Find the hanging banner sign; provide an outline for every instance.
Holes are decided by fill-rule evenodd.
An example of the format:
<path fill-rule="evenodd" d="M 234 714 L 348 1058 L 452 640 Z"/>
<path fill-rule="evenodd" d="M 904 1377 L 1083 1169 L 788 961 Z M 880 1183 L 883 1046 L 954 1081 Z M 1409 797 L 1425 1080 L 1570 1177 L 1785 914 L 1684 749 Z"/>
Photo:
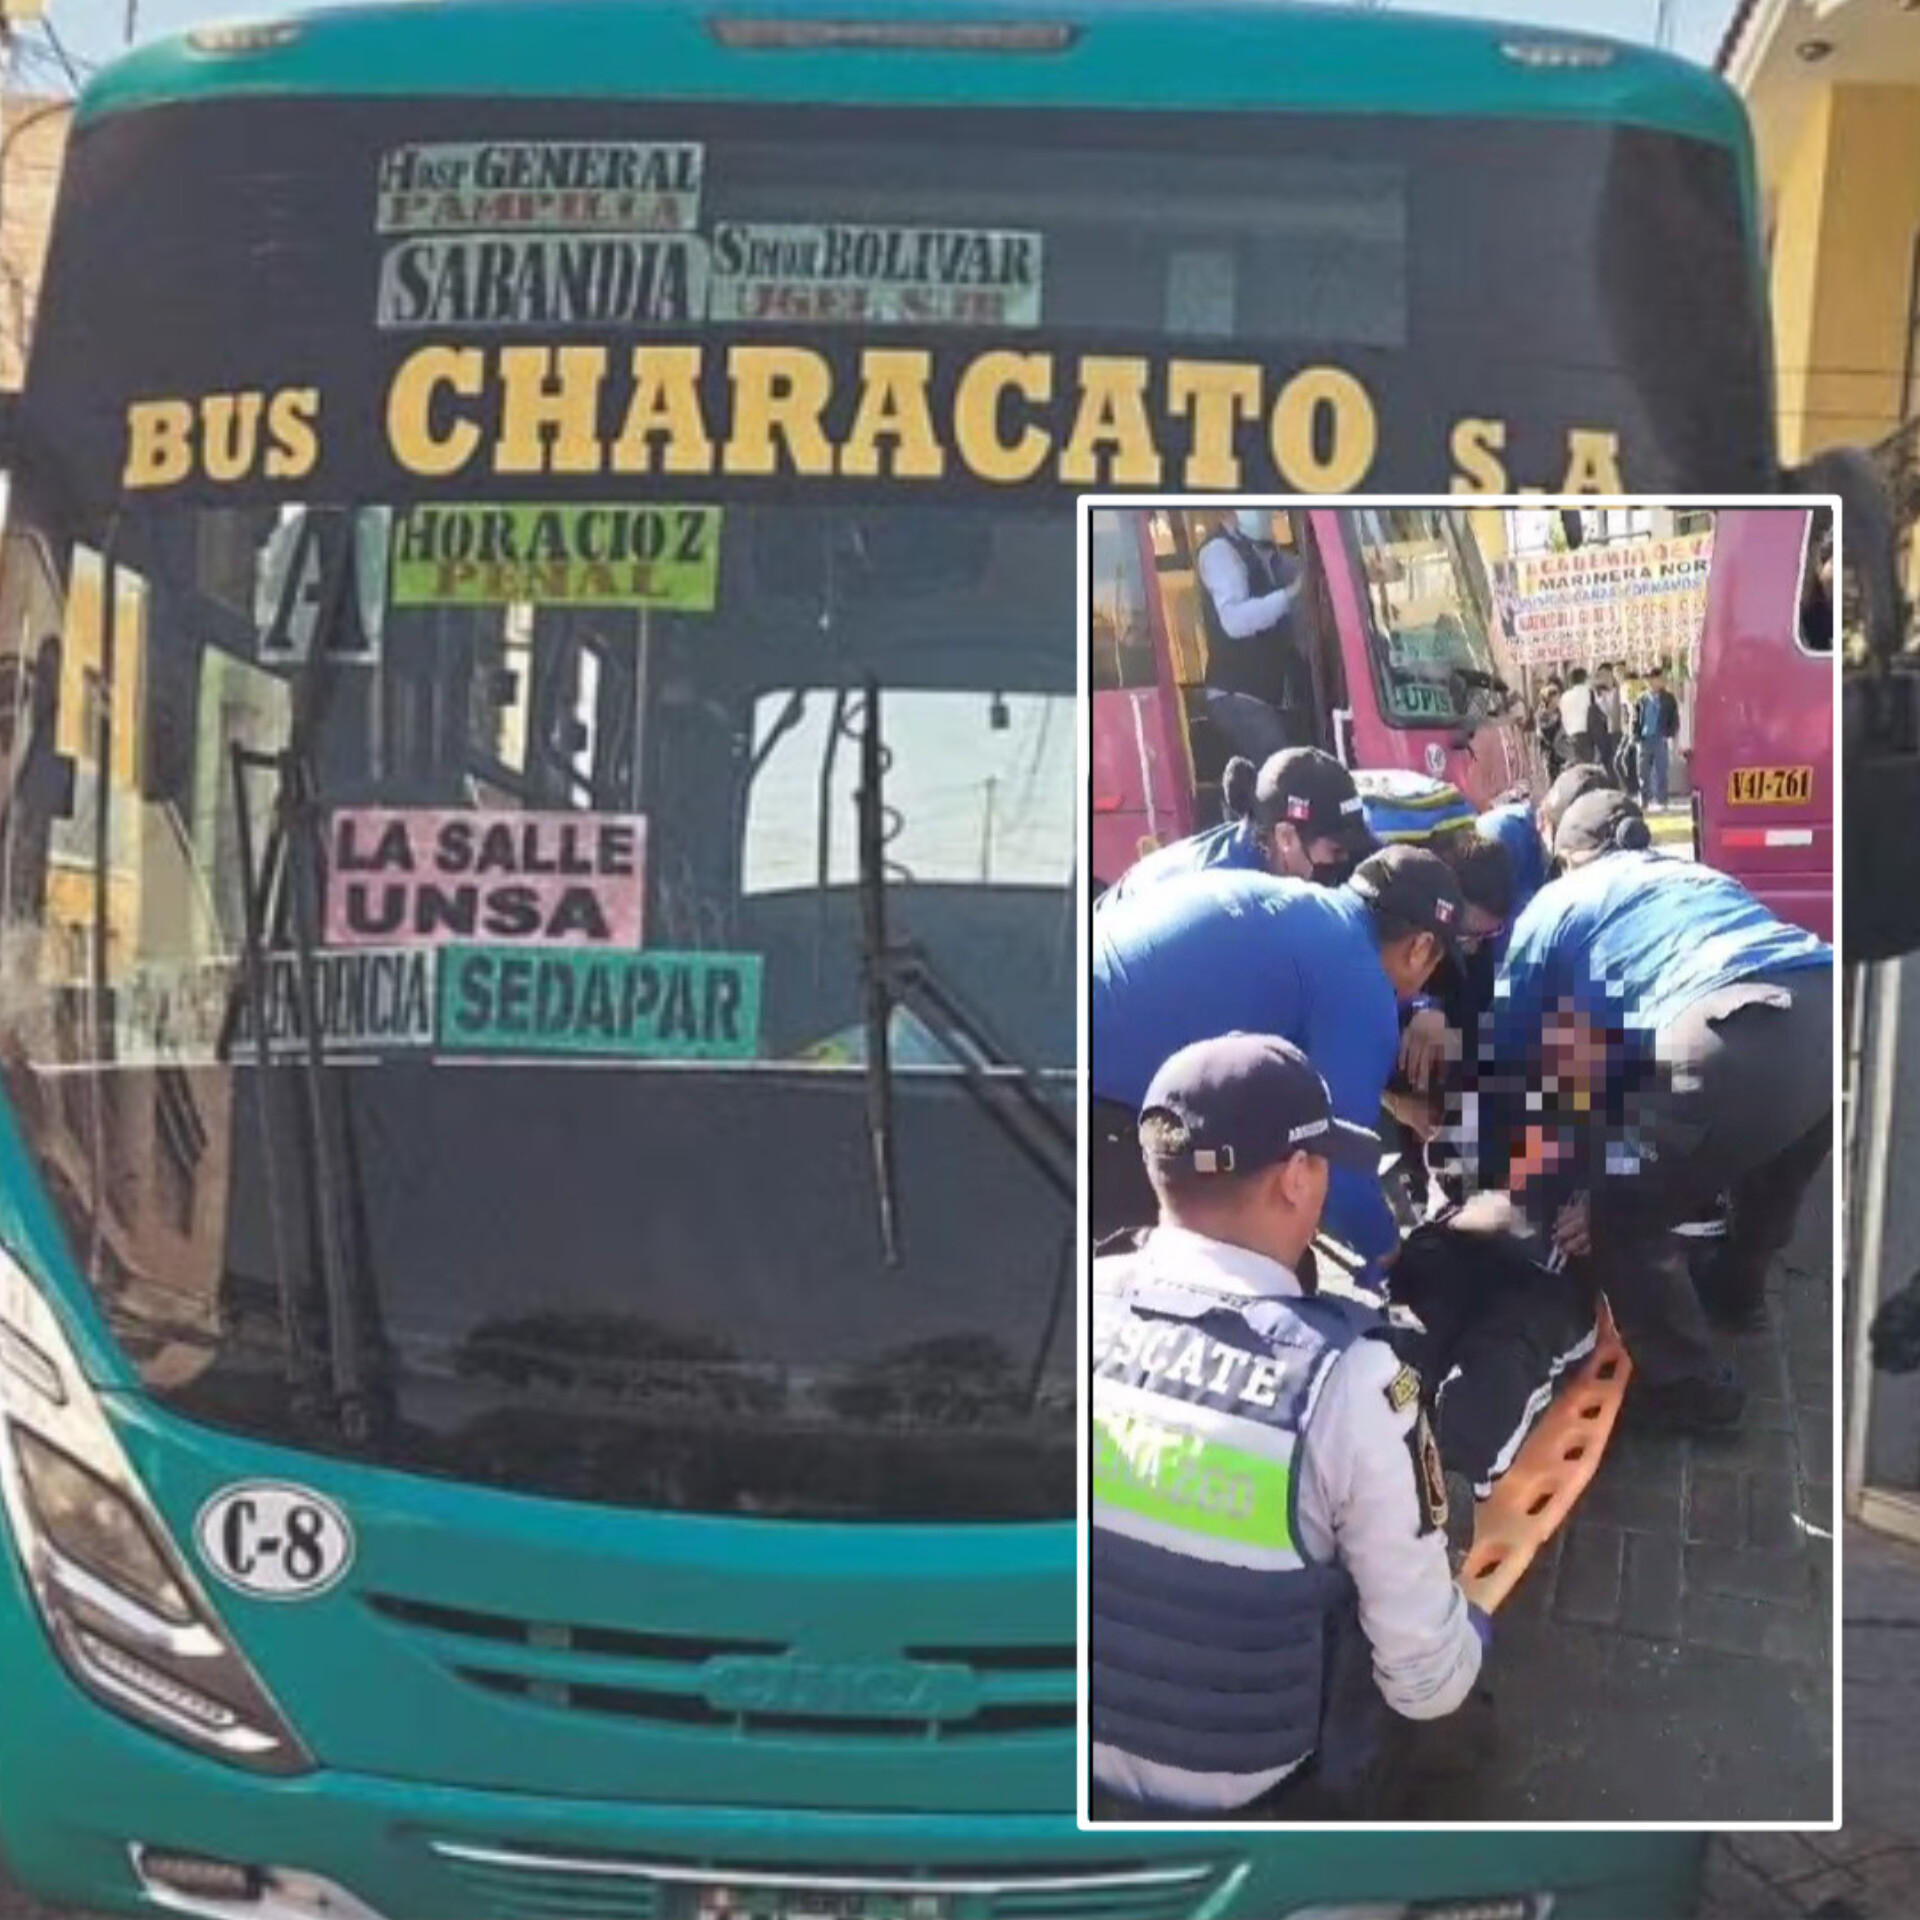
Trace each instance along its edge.
<path fill-rule="evenodd" d="M 339 812 L 332 819 L 325 936 L 330 946 L 430 945 L 480 938 L 503 943 L 635 948 L 642 938 L 646 829 L 645 818 L 569 813 L 396 810 L 374 808 Z"/>
<path fill-rule="evenodd" d="M 1038 326 L 1041 315 L 1043 238 L 1039 233 L 975 229 L 920 229 L 883 226 L 722 223 L 713 232 L 710 316 L 714 321 L 800 321 L 1016 328 Z"/>
<path fill-rule="evenodd" d="M 536 329 L 679 326 L 703 318 L 707 304 L 708 258 L 705 241 L 697 236 L 507 235 L 455 238 L 434 236 L 407 240 L 389 249 L 382 260 L 376 318 L 381 329 L 457 328 Z"/>
<path fill-rule="evenodd" d="M 698 222 L 704 155 L 701 144 L 587 141 L 527 142 L 413 144 L 387 151 L 379 162 L 378 230 L 383 233 L 547 231 L 677 232 L 694 230 Z"/>
<path fill-rule="evenodd" d="M 755 1058 L 758 1048 L 763 960 L 758 954 L 652 951 L 635 953 L 525 952 L 509 948 L 455 946 L 441 953 L 440 1048 L 447 1052 L 590 1055 L 671 1060 Z"/>
<path fill-rule="evenodd" d="M 532 600 L 548 606 L 657 607 L 683 612 L 711 612 L 716 604 L 721 513 L 713 507 L 644 506 L 436 505 L 413 508 L 402 517 L 395 539 L 392 596 L 395 606 L 496 605 Z"/>
<path fill-rule="evenodd" d="M 1643 664 L 1688 653 L 1704 620 L 1713 538 L 1707 533 L 1516 557 L 1495 568 L 1495 588 L 1507 637 L 1516 657 L 1533 662 L 1614 660 Z"/>

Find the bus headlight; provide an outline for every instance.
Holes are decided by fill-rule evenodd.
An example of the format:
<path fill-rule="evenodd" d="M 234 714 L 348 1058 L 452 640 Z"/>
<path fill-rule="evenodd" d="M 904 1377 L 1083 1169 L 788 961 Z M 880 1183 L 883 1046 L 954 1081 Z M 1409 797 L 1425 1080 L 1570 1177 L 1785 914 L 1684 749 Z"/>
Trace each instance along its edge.
<path fill-rule="evenodd" d="M 102 1479 L 27 1429 L 16 1426 L 11 1433 L 25 1493 L 44 1538 L 58 1552 L 179 1625 L 192 1623 L 194 1613 L 148 1532 L 129 1504 Z"/>
<path fill-rule="evenodd" d="M 0 1253 L 0 1504 L 41 1618 L 64 1667 L 94 1700 L 150 1730 L 233 1764 L 279 1776 L 307 1772 L 314 1763 L 225 1629 L 191 1573 L 168 1545 L 166 1534 L 49 1305 L 20 1269 Z"/>

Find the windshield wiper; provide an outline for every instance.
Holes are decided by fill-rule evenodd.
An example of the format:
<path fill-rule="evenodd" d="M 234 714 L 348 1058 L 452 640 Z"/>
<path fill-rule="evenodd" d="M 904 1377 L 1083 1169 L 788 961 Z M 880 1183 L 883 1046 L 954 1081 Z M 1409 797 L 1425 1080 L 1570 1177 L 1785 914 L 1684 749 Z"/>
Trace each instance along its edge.
<path fill-rule="evenodd" d="M 230 747 L 244 888 L 244 986 L 254 1026 L 268 1208 L 289 1364 L 298 1391 L 311 1394 L 312 1381 L 301 1311 L 304 1289 L 296 1293 L 277 1180 L 278 1162 L 267 1106 L 282 1063 L 270 1037 L 268 905 L 278 887 L 283 920 L 291 935 L 300 1021 L 301 1152 L 297 1153 L 312 1244 L 320 1271 L 325 1306 L 322 1346 L 335 1417 L 348 1440 L 363 1441 L 370 1429 L 370 1408 L 363 1372 L 357 1301 L 340 1210 L 345 1200 L 325 1104 L 324 1039 L 318 1020 L 318 945 L 314 922 L 319 873 L 320 810 L 312 747 L 332 690 L 333 641 L 354 580 L 357 558 L 357 515 L 349 508 L 342 516 L 345 529 L 330 571 L 323 551 L 318 603 L 306 657 L 297 670 L 288 745 L 278 754 L 262 754 L 235 740 Z M 275 777 L 272 823 L 259 866 L 255 867 L 248 773 L 269 770 Z M 284 593 L 295 594 L 304 575 L 304 557 L 296 549 Z"/>
<path fill-rule="evenodd" d="M 884 798 L 885 750 L 878 676 L 864 677 L 857 804 L 868 1125 L 883 1253 L 889 1267 L 901 1265 L 891 1045 L 892 1013 L 903 1005 L 922 1022 L 960 1066 L 967 1091 L 1070 1207 L 1076 1197 L 1077 1157 L 1074 1131 L 1039 1092 L 1039 1074 L 998 1041 L 987 1023 L 940 974 L 925 951 L 914 942 L 894 942 L 887 926 L 886 812 Z"/>

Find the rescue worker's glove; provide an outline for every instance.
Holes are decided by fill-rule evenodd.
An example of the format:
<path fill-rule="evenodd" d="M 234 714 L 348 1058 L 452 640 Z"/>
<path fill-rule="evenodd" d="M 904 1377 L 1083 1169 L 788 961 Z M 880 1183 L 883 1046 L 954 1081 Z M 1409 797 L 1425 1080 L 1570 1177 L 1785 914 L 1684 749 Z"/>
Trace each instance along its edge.
<path fill-rule="evenodd" d="M 1468 1602 L 1469 1619 L 1482 1647 L 1483 1657 L 1491 1655 L 1493 1636 L 1493 1625 L 1490 1614 L 1476 1604 Z"/>

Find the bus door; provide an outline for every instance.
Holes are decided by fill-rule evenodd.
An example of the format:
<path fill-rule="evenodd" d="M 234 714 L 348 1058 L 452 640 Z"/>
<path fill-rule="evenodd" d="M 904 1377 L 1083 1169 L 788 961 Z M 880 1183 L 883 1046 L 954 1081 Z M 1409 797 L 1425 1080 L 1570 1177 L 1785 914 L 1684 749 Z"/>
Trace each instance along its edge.
<path fill-rule="evenodd" d="M 1218 724 L 1208 696 L 1209 648 L 1198 557 L 1227 515 L 1221 508 L 1171 509 L 1143 513 L 1144 551 L 1155 581 L 1154 613 L 1158 621 L 1169 692 L 1183 744 L 1193 831 L 1208 828 L 1221 820 L 1220 780 L 1235 749 Z M 1296 718 L 1297 743 L 1336 751 L 1334 708 L 1344 697 L 1344 678 L 1330 630 L 1315 606 L 1324 606 L 1317 558 L 1303 515 L 1276 510 L 1269 521 L 1275 546 L 1301 568 L 1301 589 L 1288 615 L 1280 644 L 1292 644 L 1308 672 L 1306 710 Z"/>
<path fill-rule="evenodd" d="M 1365 768 L 1400 768 L 1447 780 L 1484 809 L 1525 777 L 1527 764 L 1518 703 L 1500 670 L 1492 642 L 1492 600 L 1484 565 L 1465 515 L 1456 510 L 1314 509 L 1307 516 L 1324 570 L 1350 700 L 1350 764 Z"/>
<path fill-rule="evenodd" d="M 1833 645 L 1837 589 L 1831 580 L 1832 526 L 1828 509 L 1723 509 L 1716 516 L 1706 610 L 1698 650 L 1691 776 L 1697 840 L 1702 861 L 1741 880 L 1775 912 L 1827 940 L 1833 934 Z"/>
<path fill-rule="evenodd" d="M 1092 890 L 1096 896 L 1146 853 L 1192 831 L 1193 781 L 1165 621 L 1160 607 L 1146 514 L 1103 509 L 1092 514 L 1090 627 Z"/>

